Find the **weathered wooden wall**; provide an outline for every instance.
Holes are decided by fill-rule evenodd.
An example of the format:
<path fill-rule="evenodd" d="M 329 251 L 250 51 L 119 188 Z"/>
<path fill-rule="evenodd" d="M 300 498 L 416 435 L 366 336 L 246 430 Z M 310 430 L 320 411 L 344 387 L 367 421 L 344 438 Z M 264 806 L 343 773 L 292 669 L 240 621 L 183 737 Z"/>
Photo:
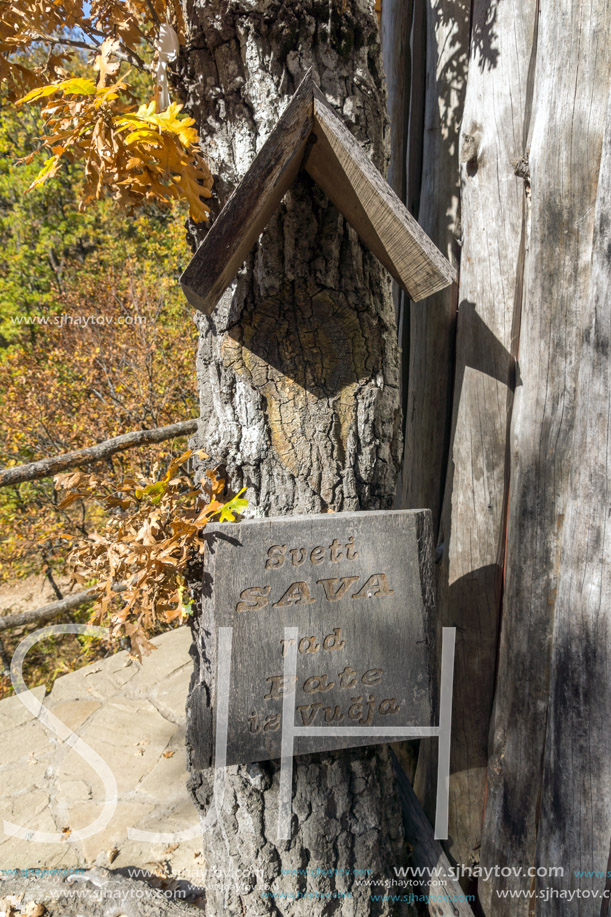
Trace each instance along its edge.
<path fill-rule="evenodd" d="M 451 853 L 463 864 L 477 861 L 484 807 L 489 719 L 493 696 L 502 582 L 507 430 L 514 378 L 513 356 L 520 305 L 520 248 L 524 205 L 523 182 L 514 175 L 514 163 L 521 159 L 526 145 L 523 130 L 528 72 L 534 24 L 534 5 L 517 0 L 505 0 L 492 8 L 486 0 L 475 0 L 472 9 L 470 58 L 457 168 L 461 178 L 461 263 L 455 353 L 452 426 L 439 539 L 443 546 L 438 578 L 440 625 L 458 627 L 452 738 Z"/>
<path fill-rule="evenodd" d="M 577 509 L 568 483 L 586 457 L 574 430 L 578 415 L 577 378 L 582 355 L 584 309 L 588 301 L 592 267 L 594 215 L 611 63 L 609 52 L 611 5 L 607 2 L 587 3 L 582 0 L 562 0 L 539 9 L 531 102 L 530 191 L 519 342 L 518 383 L 515 391 L 511 433 L 506 574 L 495 708 L 492 720 L 488 794 L 481 859 L 487 864 L 530 866 L 537 861 L 537 848 L 545 849 L 550 804 L 562 811 L 561 795 L 542 796 L 542 761 L 553 762 L 557 750 L 552 743 L 572 742 L 568 724 L 588 734 L 590 717 L 595 713 L 596 693 L 573 698 L 584 724 L 577 726 L 570 696 L 566 697 L 567 736 L 561 739 L 549 714 L 559 715 L 557 702 L 550 708 L 552 668 L 562 653 L 565 673 L 592 666 L 589 628 L 576 609 L 574 641 L 567 645 L 557 607 L 567 614 L 567 597 L 558 591 L 567 588 L 567 553 L 562 558 L 562 534 L 567 512 Z M 529 914 L 529 903 L 495 899 L 497 888 L 524 888 L 523 879 L 497 879 L 484 890 L 486 906 L 499 916 Z M 577 839 L 566 824 L 561 863 L 542 863 L 566 868 L 565 884 L 570 886 L 569 868 L 575 857 L 594 855 L 594 834 L 590 831 Z M 558 760 L 554 776 L 566 794 L 572 792 Z M 587 574 L 583 560 L 575 553 L 571 567 L 573 577 Z M 594 771 L 587 769 L 593 796 L 604 793 Z M 598 439 L 589 447 L 609 456 L 609 442 Z M 591 901 L 572 913 L 594 914 Z M 598 868 L 605 869 L 610 831 L 607 823 L 605 860 Z M 552 913 L 541 902 L 537 913 Z M 549 881 L 542 877 L 536 884 L 543 888 Z M 598 513 L 597 502 L 589 508 Z"/>
<path fill-rule="evenodd" d="M 571 0 L 540 6 L 520 0 L 465 4 L 414 0 L 414 36 L 426 10 L 426 63 L 416 64 L 413 41 L 410 68 L 412 112 L 408 150 L 407 200 L 439 245 L 443 228 L 460 264 L 456 322 L 446 293 L 411 308 L 402 506 L 428 505 L 439 513 L 438 574 L 440 624 L 458 626 L 453 733 L 449 851 L 460 863 L 495 867 L 565 866 L 565 879 L 495 879 L 478 887 L 486 915 L 569 914 L 559 902 L 499 900 L 499 889 L 579 888 L 571 869 L 606 870 L 611 829 L 608 759 L 611 754 L 600 711 L 609 709 L 609 557 L 604 525 L 608 507 L 606 473 L 611 455 L 606 433 L 608 409 L 608 325 L 600 313 L 610 270 L 605 250 L 610 161 L 600 158 L 611 62 L 608 52 L 611 8 L 608 0 L 588 4 Z M 434 775 L 434 750 L 423 741 L 415 787 L 428 803 Z M 422 172 L 419 176 L 417 113 L 426 74 Z M 601 905 L 585 900 L 569 913 L 598 916 Z M 591 246 L 597 206 L 597 242 Z"/>
<path fill-rule="evenodd" d="M 608 444 L 611 440 L 611 270 L 611 93 L 609 97 L 595 213 L 593 252 L 589 295 L 580 326 L 581 345 L 575 401 L 576 424 L 573 437 L 571 466 L 564 523 L 550 671 L 550 700 L 545 743 L 542 801 L 536 861 L 541 864 L 565 863 L 572 869 L 607 872 L 606 889 L 611 888 L 608 859 L 611 828 L 611 759 L 609 743 L 611 629 L 609 619 L 611 604 L 611 529 L 609 522 L 611 487 Z M 574 884 L 600 891 L 602 883 L 594 877 Z M 580 901 L 572 913 L 578 915 L 590 914 L 590 901 Z M 553 902 L 540 906 L 541 915 L 554 914 Z M 558 890 L 564 884 L 552 878 L 547 883 Z"/>

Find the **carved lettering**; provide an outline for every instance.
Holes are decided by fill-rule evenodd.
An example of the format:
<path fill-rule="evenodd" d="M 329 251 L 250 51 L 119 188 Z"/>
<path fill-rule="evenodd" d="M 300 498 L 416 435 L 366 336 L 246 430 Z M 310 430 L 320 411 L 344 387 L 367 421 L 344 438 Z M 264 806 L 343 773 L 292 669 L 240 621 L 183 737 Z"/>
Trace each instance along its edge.
<path fill-rule="evenodd" d="M 383 669 L 379 668 L 375 669 L 371 669 L 364 673 L 361 679 L 362 683 L 368 686 L 371 686 L 379 684 L 381 680 L 381 676 L 383 675 Z"/>
<path fill-rule="evenodd" d="M 325 636 L 323 643 L 323 650 L 329 651 L 340 650 L 344 648 L 346 644 L 344 640 L 341 639 L 341 628 L 336 627 L 331 634 Z"/>
<path fill-rule="evenodd" d="M 321 691 L 326 691 L 330 690 L 335 686 L 335 682 L 328 683 L 329 676 L 325 674 L 317 676 L 311 676 L 304 681 L 303 689 L 305 693 L 312 694 Z"/>
<path fill-rule="evenodd" d="M 354 541 L 354 536 L 350 536 L 346 545 L 346 556 L 348 560 L 352 560 L 358 558 L 358 551 L 355 550 Z"/>
<path fill-rule="evenodd" d="M 240 594 L 241 601 L 236 605 L 236 612 L 254 611 L 262 609 L 268 605 L 268 597 L 272 586 L 267 585 L 265 586 L 255 586 L 244 589 Z"/>
<path fill-rule="evenodd" d="M 374 574 L 370 577 L 359 591 L 352 596 L 355 599 L 368 598 L 374 596 L 388 596 L 394 594 L 394 590 L 389 589 L 386 575 L 382 573 L 378 574 Z"/>
<path fill-rule="evenodd" d="M 342 672 L 337 674 L 340 679 L 340 688 L 348 688 L 353 687 L 356 683 L 356 671 L 349 666 L 346 666 Z"/>
<path fill-rule="evenodd" d="M 315 704 L 298 706 L 297 710 L 301 713 L 303 725 L 308 726 L 312 725 L 318 713 L 322 706 L 322 704 L 319 703 Z"/>
<path fill-rule="evenodd" d="M 335 706 L 335 708 L 327 707 L 324 708 L 325 722 L 340 722 L 344 720 L 344 716 L 339 706 Z"/>
<path fill-rule="evenodd" d="M 281 714 L 277 713 L 278 714 L 273 714 L 267 717 L 263 729 L 264 732 L 277 731 L 280 729 L 281 721 Z"/>
<path fill-rule="evenodd" d="M 306 548 L 294 548 L 289 550 L 292 558 L 292 566 L 299 566 L 304 563 L 306 556 Z"/>
<path fill-rule="evenodd" d="M 316 636 L 312 636 L 308 637 L 305 637 L 300 640 L 298 645 L 298 649 L 299 653 L 303 654 L 308 653 L 315 653 L 319 652 L 320 648 L 320 644 L 316 640 Z"/>
<path fill-rule="evenodd" d="M 351 586 L 358 581 L 359 576 L 350 576 L 348 577 L 323 579 L 316 582 L 321 585 L 322 584 L 327 600 L 334 602 L 340 600 Z M 337 586 L 338 582 L 341 585 Z"/>
<path fill-rule="evenodd" d="M 279 642 L 281 643 L 282 655 L 284 657 L 287 655 L 288 647 L 296 643 L 296 639 L 291 639 L 287 640 L 283 639 Z"/>
<path fill-rule="evenodd" d="M 267 558 L 265 566 L 266 569 L 278 568 L 284 565 L 285 555 L 287 544 L 283 545 L 272 545 L 267 552 Z"/>
<path fill-rule="evenodd" d="M 400 710 L 400 705 L 396 705 L 396 698 L 388 698 L 383 700 L 380 704 L 379 709 L 379 713 L 382 715 L 395 714 Z"/>
<path fill-rule="evenodd" d="M 324 560 L 325 551 L 324 547 L 318 546 L 311 551 L 310 558 L 311 564 L 317 565 L 323 562 Z"/>
<path fill-rule="evenodd" d="M 359 720 L 363 716 L 363 711 L 362 696 L 360 696 L 351 698 L 352 704 L 348 711 L 348 717 Z"/>
<path fill-rule="evenodd" d="M 375 698 L 373 695 L 369 695 L 367 699 L 367 710 L 365 715 L 363 700 L 362 696 L 355 697 L 351 698 L 352 704 L 348 711 L 348 716 L 353 719 L 358 719 L 360 725 L 370 725 L 373 719 L 373 716 L 375 704 Z"/>
<path fill-rule="evenodd" d="M 304 582 L 296 582 L 291 584 L 279 601 L 273 604 L 274 608 L 294 605 L 311 604 L 315 602 L 315 599 L 311 597 L 308 585 Z"/>
<path fill-rule="evenodd" d="M 335 563 L 339 561 L 343 555 L 341 549 L 341 545 L 336 537 L 329 547 L 330 553 L 330 560 Z"/>
<path fill-rule="evenodd" d="M 280 675 L 276 676 L 271 676 L 266 678 L 266 682 L 271 682 L 271 685 L 269 693 L 264 695 L 264 699 L 276 699 L 284 696 L 284 695 L 294 693 L 297 680 L 297 676 L 292 676 L 292 682 L 290 678 Z"/>

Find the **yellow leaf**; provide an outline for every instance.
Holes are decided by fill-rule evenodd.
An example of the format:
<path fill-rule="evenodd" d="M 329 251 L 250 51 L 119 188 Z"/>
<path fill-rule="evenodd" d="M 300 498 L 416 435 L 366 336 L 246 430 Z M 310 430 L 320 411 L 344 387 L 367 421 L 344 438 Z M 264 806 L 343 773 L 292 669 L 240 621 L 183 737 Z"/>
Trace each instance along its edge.
<path fill-rule="evenodd" d="M 96 87 L 94 82 L 92 79 L 80 78 L 73 78 L 60 82 L 57 86 L 67 95 L 73 94 L 86 95 L 94 95 L 96 92 Z"/>
<path fill-rule="evenodd" d="M 46 86 L 35 89 L 31 91 L 25 96 L 20 99 L 16 102 L 17 106 L 23 103 L 28 103 L 51 95 L 59 91 L 59 86 L 56 84 L 51 84 Z"/>
<path fill-rule="evenodd" d="M 39 174 L 29 187 L 28 190 L 31 190 L 35 187 L 43 183 L 47 179 L 55 175 L 59 167 L 60 157 L 59 155 L 55 155 L 46 160 L 44 165 Z"/>

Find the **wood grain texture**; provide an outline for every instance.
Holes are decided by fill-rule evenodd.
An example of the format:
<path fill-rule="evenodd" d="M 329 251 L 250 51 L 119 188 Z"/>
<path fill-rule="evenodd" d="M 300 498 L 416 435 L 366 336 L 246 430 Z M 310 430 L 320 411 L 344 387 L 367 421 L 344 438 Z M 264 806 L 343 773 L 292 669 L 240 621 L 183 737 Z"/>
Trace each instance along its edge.
<path fill-rule="evenodd" d="M 478 861 L 484 808 L 489 719 L 492 706 L 501 604 L 506 489 L 506 450 L 514 378 L 515 330 L 520 304 L 521 246 L 526 200 L 523 181 L 514 175 L 514 164 L 524 155 L 528 73 L 533 41 L 535 7 L 522 0 L 500 0 L 492 16 L 487 0 L 475 0 L 472 10 L 472 43 L 460 145 L 462 251 L 456 341 L 452 432 L 441 523 L 443 554 L 438 568 L 439 626 L 457 626 L 457 648 L 453 713 L 450 795 L 450 854 L 460 863 Z M 432 790 L 436 777 L 433 743 L 424 743 L 420 768 L 429 767 L 428 782 Z"/>
<path fill-rule="evenodd" d="M 611 244 L 611 99 L 610 93 L 596 205 L 590 293 L 581 324 L 581 346 L 575 404 L 576 422 L 572 445 L 573 462 L 568 487 L 551 652 L 549 712 L 545 740 L 543 787 L 537 846 L 537 862 L 565 864 L 565 878 L 544 880 L 553 888 L 589 889 L 600 895 L 607 886 L 611 824 L 611 731 L 608 724 L 611 704 L 611 532 L 608 509 L 611 504 L 611 312 L 609 308 L 611 292 L 610 256 Z M 574 900 L 570 914 L 580 917 L 606 912 L 587 899 Z M 540 904 L 537 913 L 543 917 L 559 913 L 552 900 Z M 573 877 L 573 871 L 599 871 L 599 877 Z"/>
<path fill-rule="evenodd" d="M 388 101 L 388 111 L 391 129 L 391 145 L 390 162 L 387 177 L 390 185 L 401 201 L 406 202 L 406 173 L 407 141 L 411 91 L 411 56 L 410 39 L 413 11 L 413 0 L 385 0 L 381 13 L 381 39 L 385 71 L 387 75 Z"/>
<path fill-rule="evenodd" d="M 412 91 L 417 98 L 424 94 L 424 123 L 422 131 L 418 122 L 410 125 L 409 162 L 413 168 L 422 163 L 422 177 L 408 174 L 408 188 L 417 180 L 420 189 L 418 223 L 455 268 L 459 265 L 460 251 L 458 146 L 466 86 L 470 35 L 470 2 L 466 0 L 426 0 L 426 59 L 419 58 L 427 69 L 413 72 Z M 453 285 L 434 295 L 423 305 L 411 304 L 409 316 L 409 356 L 407 406 L 405 414 L 405 444 L 400 505 L 407 508 L 425 506 L 432 509 L 434 527 L 438 531 L 449 440 L 449 427 L 451 412 L 455 327 L 459 290 Z M 421 156 L 412 155 L 413 145 L 421 145 Z M 416 7 L 415 14 L 419 21 L 421 11 Z"/>
<path fill-rule="evenodd" d="M 313 123 L 313 75 L 308 71 L 269 137 L 241 182 L 222 210 L 183 274 L 180 281 L 184 293 L 191 305 L 206 314 L 210 314 L 233 279 L 269 220 L 298 174 L 306 145 Z"/>
<path fill-rule="evenodd" d="M 387 177 L 390 186 L 402 202 L 406 203 L 406 164 L 411 82 L 411 58 L 410 37 L 413 12 L 413 0 L 386 0 L 381 11 L 380 31 L 384 65 L 387 76 L 388 104 L 387 109 L 390 121 L 390 160 Z M 400 346 L 403 338 L 407 295 L 403 288 L 396 281 L 392 284 Z M 404 399 L 405 382 L 402 378 L 402 404 Z"/>
<path fill-rule="evenodd" d="M 420 300 L 452 284 L 456 278 L 456 273 L 447 260 L 426 235 L 320 93 L 316 89 L 314 104 L 314 123 L 313 130 L 317 142 L 310 147 L 304 162 L 304 167 L 340 210 L 364 242 L 414 300 Z"/>
<path fill-rule="evenodd" d="M 332 110 L 308 73 L 250 168 L 214 223 L 181 278 L 182 288 L 191 305 L 208 315 L 212 312 L 296 177 L 302 164 L 351 224 L 364 242 L 415 300 L 420 300 L 453 283 L 456 278 L 455 271 L 418 225 L 346 127 Z M 314 143 L 308 144 L 311 133 Z"/>
<path fill-rule="evenodd" d="M 528 222 L 519 352 L 519 376 L 514 398 L 510 445 L 510 487 L 506 573 L 496 695 L 492 720 L 487 802 L 482 847 L 482 864 L 528 868 L 538 862 L 537 834 L 543 819 L 554 821 L 553 813 L 542 811 L 550 802 L 549 792 L 542 796 L 542 762 L 559 753 L 550 743 L 551 733 L 560 741 L 576 741 L 549 731 L 552 672 L 564 679 L 576 670 L 600 667 L 600 645 L 594 662 L 587 615 L 574 621 L 579 634 L 569 649 L 566 644 L 567 596 L 562 596 L 562 619 L 558 617 L 563 531 L 567 513 L 577 511 L 568 481 L 580 462 L 589 460 L 573 433 L 581 409 L 577 397 L 577 380 L 583 345 L 583 322 L 592 272 L 592 235 L 611 62 L 608 52 L 611 27 L 611 10 L 608 2 L 587 3 L 580 0 L 563 0 L 539 9 L 536 59 L 534 75 L 532 136 L 529 159 L 531 203 Z M 530 880 L 498 877 L 483 885 L 482 896 L 486 911 L 500 917 L 522 917 L 532 913 L 530 901 L 499 900 L 497 890 L 531 888 Z M 578 852 L 575 831 L 567 828 L 563 866 Z M 575 700 L 594 728 L 593 695 Z M 595 770 L 589 775 L 593 797 L 605 791 Z M 568 797 L 574 793 L 558 770 L 552 774 Z M 534 913 L 563 913 L 538 900 Z M 579 848 L 588 849 L 595 837 L 589 832 L 579 839 Z M 561 653 L 568 651 L 563 674 L 558 671 Z M 538 888 L 550 884 L 546 876 L 535 881 Z M 572 804 L 554 795 L 559 806 Z M 607 448 L 599 440 L 589 448 Z M 582 562 L 579 576 L 588 574 Z M 557 699 L 552 712 L 558 715 Z"/>
<path fill-rule="evenodd" d="M 254 520 L 208 526 L 204 536 L 208 545 L 205 568 L 211 590 L 204 611 L 211 642 L 216 642 L 219 627 L 232 627 L 232 643 L 227 764 L 241 764 L 280 758 L 283 694 L 292 694 L 295 726 L 346 727 L 425 727 L 438 725 L 432 589 L 432 553 L 430 513 L 415 511 L 322 514 Z M 295 755 L 368 745 L 388 744 L 388 737 L 328 737 L 296 737 Z M 284 685 L 285 627 L 298 627 L 296 685 Z M 212 766 L 216 739 L 211 729 L 191 733 L 199 766 Z"/>
<path fill-rule="evenodd" d="M 396 758 L 395 763 L 399 791 L 404 817 L 406 840 L 413 848 L 409 866 L 422 871 L 421 875 L 437 876 L 443 879 L 444 885 L 430 885 L 425 879 L 420 887 L 410 885 L 405 887 L 415 894 L 425 895 L 429 894 L 433 899 L 428 904 L 425 910 L 433 917 L 473 917 L 473 911 L 468 901 L 462 899 L 466 897 L 460 883 L 453 877 L 452 866 L 439 841 L 435 840 L 432 827 L 423 810 L 411 784 L 401 768 Z"/>

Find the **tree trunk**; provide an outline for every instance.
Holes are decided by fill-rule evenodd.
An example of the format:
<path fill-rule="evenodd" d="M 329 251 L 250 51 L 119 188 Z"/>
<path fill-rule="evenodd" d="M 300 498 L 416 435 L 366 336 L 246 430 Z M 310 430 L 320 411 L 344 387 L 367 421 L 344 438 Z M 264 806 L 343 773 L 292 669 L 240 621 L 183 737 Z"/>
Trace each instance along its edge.
<path fill-rule="evenodd" d="M 196 442 L 224 467 L 232 490 L 247 486 L 252 509 L 259 515 L 388 508 L 392 505 L 400 451 L 400 404 L 395 322 L 388 276 L 308 176 L 301 176 L 272 220 L 235 284 L 210 319 L 199 315 L 200 341 L 198 363 L 202 415 Z M 377 24 L 371 2 L 354 0 L 341 4 L 311 0 L 252 2 L 245 0 L 204 0 L 187 4 L 191 41 L 180 72 L 188 107 L 197 120 L 219 179 L 215 187 L 219 206 L 248 167 L 307 68 L 312 66 L 325 94 L 380 168 L 385 169 L 385 101 Z M 210 891 L 207 914 L 313 914 L 390 914 L 392 904 L 372 901 L 351 870 L 368 868 L 384 879 L 403 858 L 403 836 L 394 774 L 386 747 L 300 757 L 295 762 L 294 803 L 297 825 L 290 842 L 276 842 L 273 812 L 277 808 L 278 764 L 228 768 L 224 807 L 217 824 L 203 835 L 206 866 L 228 872 L 260 869 L 273 892 L 314 891 L 352 893 L 353 897 L 329 899 L 323 904 L 304 897 L 289 903 L 261 896 L 261 882 L 238 888 L 230 879 L 224 891 Z M 196 633 L 196 668 L 188 704 L 189 720 L 206 698 L 205 634 Z M 203 815 L 210 805 L 212 773 L 198 770 L 192 758 L 192 794 Z M 282 878 L 282 869 L 341 869 L 344 874 L 317 880 L 312 876 Z"/>

